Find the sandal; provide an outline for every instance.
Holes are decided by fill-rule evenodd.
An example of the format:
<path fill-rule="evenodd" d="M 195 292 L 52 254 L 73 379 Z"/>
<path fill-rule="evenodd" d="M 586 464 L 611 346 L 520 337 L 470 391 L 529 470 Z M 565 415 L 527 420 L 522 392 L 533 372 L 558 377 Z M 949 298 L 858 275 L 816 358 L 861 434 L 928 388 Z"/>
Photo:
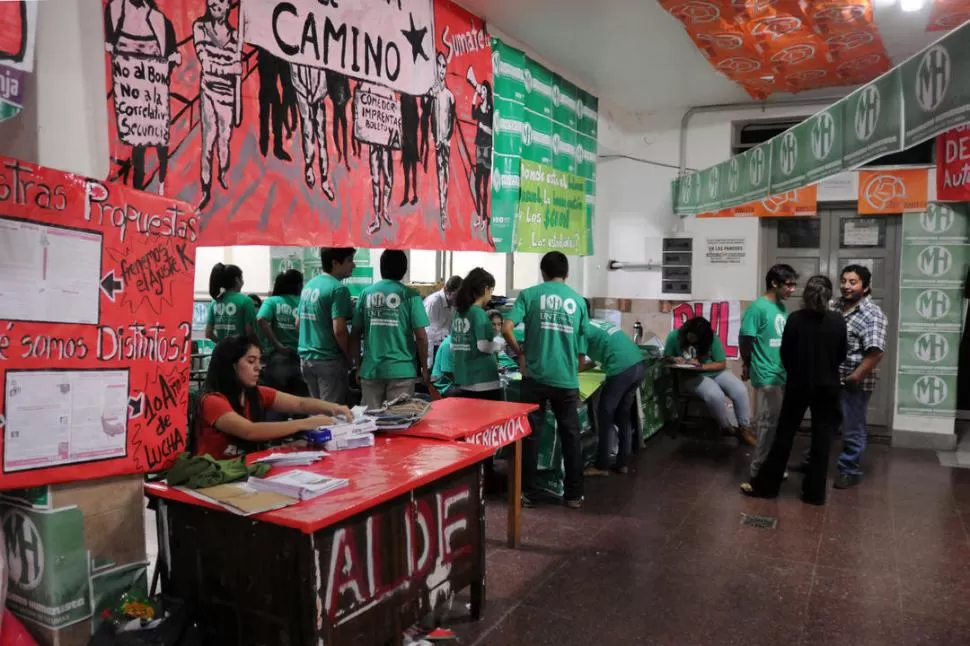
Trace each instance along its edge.
<path fill-rule="evenodd" d="M 740 493 L 746 496 L 756 498 L 763 498 L 768 499 L 778 497 L 776 496 L 771 496 L 763 494 L 757 491 L 750 482 L 744 482 L 739 487 Z"/>

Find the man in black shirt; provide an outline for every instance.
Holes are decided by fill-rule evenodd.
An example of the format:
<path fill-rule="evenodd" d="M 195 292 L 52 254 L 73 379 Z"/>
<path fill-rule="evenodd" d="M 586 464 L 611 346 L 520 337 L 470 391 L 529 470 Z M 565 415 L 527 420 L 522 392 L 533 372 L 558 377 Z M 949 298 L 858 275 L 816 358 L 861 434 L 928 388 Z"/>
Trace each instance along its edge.
<path fill-rule="evenodd" d="M 803 295 L 803 308 L 789 316 L 782 339 L 781 358 L 787 373 L 787 382 L 776 437 L 766 460 L 754 478 L 740 487 L 743 494 L 771 498 L 778 495 L 795 436 L 807 409 L 811 410 L 812 435 L 810 458 L 802 485 L 802 499 L 805 503 L 820 505 L 825 503 L 827 470 L 832 436 L 841 421 L 841 390 L 840 367 L 847 354 L 847 334 L 845 322 L 839 313 L 830 311 L 828 305 L 832 295 L 832 283 L 826 276 L 812 276 L 806 285 Z"/>

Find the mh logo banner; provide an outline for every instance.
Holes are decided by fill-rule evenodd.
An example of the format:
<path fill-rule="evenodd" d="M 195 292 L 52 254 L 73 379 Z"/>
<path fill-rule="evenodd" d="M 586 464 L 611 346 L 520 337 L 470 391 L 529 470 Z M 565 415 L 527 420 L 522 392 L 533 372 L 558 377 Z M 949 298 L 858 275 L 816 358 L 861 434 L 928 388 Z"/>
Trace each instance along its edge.
<path fill-rule="evenodd" d="M 832 150 L 835 139 L 835 122 L 830 112 L 823 112 L 817 116 L 812 127 L 812 151 L 814 156 L 817 160 L 821 161 L 827 158 Z"/>
<path fill-rule="evenodd" d="M 942 45 L 936 45 L 923 54 L 917 71 L 915 92 L 918 103 L 925 112 L 933 111 L 939 107 L 946 95 L 951 78 L 951 64 L 948 50 Z"/>
<path fill-rule="evenodd" d="M 861 141 L 868 141 L 873 135 L 878 124 L 881 107 L 881 96 L 878 87 L 870 84 L 861 90 L 855 113 L 854 126 L 856 137 Z"/>
<path fill-rule="evenodd" d="M 913 389 L 913 395 L 917 402 L 928 407 L 937 407 L 945 403 L 949 395 L 949 389 L 947 384 L 940 376 L 921 376 L 914 382 Z"/>

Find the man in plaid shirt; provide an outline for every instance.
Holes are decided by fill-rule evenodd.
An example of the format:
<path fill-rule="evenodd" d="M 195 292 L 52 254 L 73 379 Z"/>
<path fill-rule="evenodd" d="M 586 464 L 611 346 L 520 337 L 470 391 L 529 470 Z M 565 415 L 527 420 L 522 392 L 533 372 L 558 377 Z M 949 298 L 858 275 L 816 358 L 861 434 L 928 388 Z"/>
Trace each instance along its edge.
<path fill-rule="evenodd" d="M 857 485 L 861 480 L 860 461 L 867 443 L 867 408 L 878 377 L 877 367 L 886 350 L 887 318 L 881 309 L 871 300 L 871 272 L 867 267 L 859 265 L 848 265 L 841 273 L 841 298 L 834 303 L 834 310 L 842 312 L 848 333 L 848 350 L 846 359 L 841 365 L 840 370 L 842 382 L 843 448 L 838 461 L 839 475 L 834 485 L 838 489 L 845 489 Z"/>

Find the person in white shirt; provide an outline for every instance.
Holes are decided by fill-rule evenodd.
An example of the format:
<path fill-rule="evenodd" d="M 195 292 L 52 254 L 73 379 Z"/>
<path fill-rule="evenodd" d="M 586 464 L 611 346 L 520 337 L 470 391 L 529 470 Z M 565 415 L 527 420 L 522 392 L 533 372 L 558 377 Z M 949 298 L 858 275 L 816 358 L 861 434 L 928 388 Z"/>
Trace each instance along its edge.
<path fill-rule="evenodd" d="M 446 283 L 444 288 L 429 295 L 424 301 L 424 306 L 429 320 L 428 335 L 429 346 L 432 350 L 429 354 L 429 361 L 432 365 L 438 348 L 451 331 L 454 298 L 462 284 L 462 278 L 458 276 L 452 276 Z"/>

